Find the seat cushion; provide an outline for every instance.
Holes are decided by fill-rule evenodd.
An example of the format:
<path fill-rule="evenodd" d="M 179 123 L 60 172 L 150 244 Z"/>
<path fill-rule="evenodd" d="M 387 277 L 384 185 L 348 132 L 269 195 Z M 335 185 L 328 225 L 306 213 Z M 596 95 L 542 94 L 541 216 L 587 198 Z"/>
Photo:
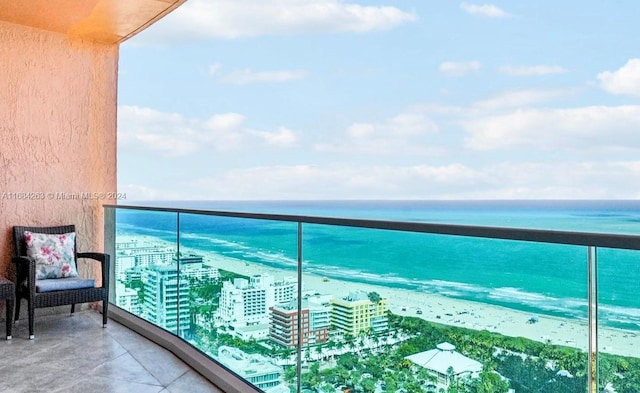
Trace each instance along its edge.
<path fill-rule="evenodd" d="M 75 257 L 75 232 L 60 234 L 48 234 L 25 231 L 24 235 L 27 248 L 27 255 L 35 260 L 36 264 L 36 280 L 69 277 L 77 277 Z"/>
<path fill-rule="evenodd" d="M 91 288 L 95 287 L 95 280 L 91 279 L 75 278 L 60 278 L 56 279 L 48 279 L 36 280 L 36 292 L 46 292 L 67 290 L 87 288 Z"/>

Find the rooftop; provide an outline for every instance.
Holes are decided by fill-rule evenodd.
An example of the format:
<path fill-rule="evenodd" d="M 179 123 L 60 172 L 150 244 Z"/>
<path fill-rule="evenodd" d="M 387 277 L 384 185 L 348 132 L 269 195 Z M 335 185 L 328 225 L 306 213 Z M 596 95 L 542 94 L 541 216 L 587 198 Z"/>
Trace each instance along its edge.
<path fill-rule="evenodd" d="M 219 361 L 242 375 L 243 377 L 248 378 L 254 375 L 260 375 L 272 373 L 278 374 L 282 373 L 282 368 L 274 364 L 267 358 L 261 355 L 255 354 L 248 354 L 234 347 L 221 346 L 218 351 Z"/>
<path fill-rule="evenodd" d="M 445 342 L 438 345 L 436 349 L 429 350 L 408 356 L 405 358 L 417 365 L 437 372 L 444 375 L 448 375 L 448 370 L 451 366 L 455 375 L 467 372 L 482 372 L 482 364 L 455 351 L 455 346 L 449 343 Z"/>

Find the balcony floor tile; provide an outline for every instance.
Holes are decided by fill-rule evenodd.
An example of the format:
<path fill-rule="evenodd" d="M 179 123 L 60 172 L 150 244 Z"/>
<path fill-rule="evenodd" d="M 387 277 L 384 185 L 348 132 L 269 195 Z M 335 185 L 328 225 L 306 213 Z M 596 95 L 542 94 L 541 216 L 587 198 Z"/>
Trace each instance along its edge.
<path fill-rule="evenodd" d="M 73 317 L 65 314 L 37 316 L 35 324 L 36 340 L 28 340 L 28 324 L 26 319 L 18 321 L 13 328 L 13 340 L 5 341 L 4 323 L 0 323 L 0 391 L 9 391 L 13 393 L 30 392 L 130 392 L 143 393 L 222 392 L 218 388 L 192 369 L 171 353 L 114 321 L 110 320 L 106 329 L 101 328 L 102 316 L 97 311 L 77 311 Z"/>

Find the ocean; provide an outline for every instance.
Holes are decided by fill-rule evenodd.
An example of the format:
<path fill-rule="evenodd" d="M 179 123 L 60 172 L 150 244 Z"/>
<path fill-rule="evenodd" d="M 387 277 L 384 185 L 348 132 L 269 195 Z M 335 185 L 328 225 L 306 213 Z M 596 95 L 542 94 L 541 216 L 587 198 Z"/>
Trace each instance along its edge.
<path fill-rule="evenodd" d="M 408 289 L 508 307 L 530 313 L 585 320 L 587 316 L 587 247 L 411 233 L 318 225 L 303 225 L 303 270 L 332 278 Z M 640 235 L 640 201 L 177 201 L 173 202 L 139 202 L 141 206 L 157 206 L 192 209 L 405 221 Z M 295 276 L 297 253 L 297 223 L 180 214 L 180 246 L 221 254 L 289 271 Z M 598 249 L 598 294 L 600 323 L 605 326 L 640 331 L 640 251 Z M 158 237 L 175 243 L 177 222 L 175 213 L 123 210 L 117 212 L 117 230 L 121 232 Z"/>

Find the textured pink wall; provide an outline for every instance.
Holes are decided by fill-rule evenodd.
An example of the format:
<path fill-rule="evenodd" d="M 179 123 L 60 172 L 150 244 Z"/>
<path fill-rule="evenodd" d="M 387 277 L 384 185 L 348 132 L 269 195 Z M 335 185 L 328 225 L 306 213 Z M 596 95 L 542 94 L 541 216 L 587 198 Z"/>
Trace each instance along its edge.
<path fill-rule="evenodd" d="M 82 193 L 107 193 L 116 191 L 116 119 L 118 46 L 71 41 L 64 35 L 6 23 L 0 21 L 0 274 L 9 274 L 12 251 L 11 232 L 12 225 L 54 225 L 72 223 L 78 227 L 78 251 L 98 251 L 103 249 L 102 204 L 115 202 L 97 194 L 97 199 L 65 199 L 54 193 L 64 193 L 67 198 L 80 197 Z M 88 267 L 82 273 L 86 275 L 95 274 Z M 34 193 L 30 195 L 18 195 L 14 193 Z"/>

